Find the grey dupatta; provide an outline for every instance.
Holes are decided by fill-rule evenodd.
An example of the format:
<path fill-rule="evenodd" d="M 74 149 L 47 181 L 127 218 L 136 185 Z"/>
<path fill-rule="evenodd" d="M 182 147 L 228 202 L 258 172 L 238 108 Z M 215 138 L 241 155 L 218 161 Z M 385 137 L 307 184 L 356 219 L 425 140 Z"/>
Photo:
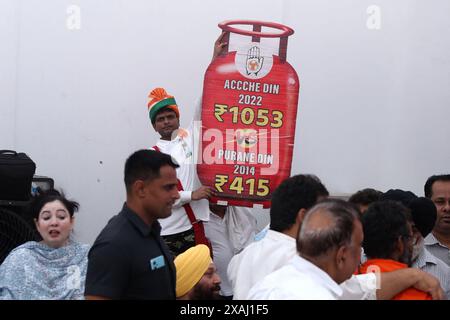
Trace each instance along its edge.
<path fill-rule="evenodd" d="M 63 247 L 55 249 L 48 246 L 42 243 L 32 241 L 23 244 L 13 250 L 0 266 L 0 300 L 36 300 L 46 299 L 53 300 L 84 299 L 84 288 L 87 266 L 87 256 L 90 246 L 72 241 L 67 245 Z"/>

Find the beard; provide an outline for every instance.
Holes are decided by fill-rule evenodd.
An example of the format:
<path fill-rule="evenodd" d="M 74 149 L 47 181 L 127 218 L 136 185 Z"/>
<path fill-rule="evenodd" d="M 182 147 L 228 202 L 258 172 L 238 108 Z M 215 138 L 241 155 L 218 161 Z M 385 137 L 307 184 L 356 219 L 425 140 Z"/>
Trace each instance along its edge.
<path fill-rule="evenodd" d="M 207 287 L 198 285 L 196 285 L 193 290 L 191 297 L 191 300 L 219 300 L 221 299 L 220 292 L 220 285 L 215 285 L 211 287 Z"/>
<path fill-rule="evenodd" d="M 399 260 L 399 262 L 403 263 L 408 265 L 408 267 L 411 267 L 412 263 L 412 250 L 405 245 L 403 253 L 400 257 Z"/>
<path fill-rule="evenodd" d="M 419 239 L 415 245 L 414 243 L 412 254 L 412 261 L 415 261 L 419 256 L 422 252 L 424 248 L 424 240 L 422 237 L 420 240 Z"/>

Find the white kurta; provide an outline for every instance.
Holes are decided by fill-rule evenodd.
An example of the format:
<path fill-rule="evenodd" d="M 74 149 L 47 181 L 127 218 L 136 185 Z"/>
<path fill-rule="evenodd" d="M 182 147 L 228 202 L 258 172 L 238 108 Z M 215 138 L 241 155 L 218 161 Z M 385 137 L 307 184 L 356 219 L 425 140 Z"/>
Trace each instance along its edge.
<path fill-rule="evenodd" d="M 283 267 L 269 274 L 251 288 L 247 298 L 250 300 L 339 300 L 343 293 L 341 288 L 327 273 L 310 262 L 297 255 L 291 259 L 290 263 Z"/>
<path fill-rule="evenodd" d="M 278 269 L 287 265 L 297 254 L 295 239 L 282 233 L 271 230 L 268 230 L 267 234 L 262 240 L 252 243 L 240 253 L 232 258 L 228 267 L 228 277 L 232 284 L 234 294 L 233 298 L 239 300 L 246 299 L 250 289 L 267 275 Z M 375 274 L 371 273 L 362 275 L 354 276 L 341 284 L 343 291 L 341 299 L 376 299 L 376 288 L 377 284 Z"/>
<path fill-rule="evenodd" d="M 266 236 L 261 240 L 251 244 L 240 253 L 233 257 L 228 266 L 228 276 L 233 288 L 233 298 L 239 300 L 246 299 L 248 292 L 253 285 L 268 274 L 286 265 L 288 261 L 296 255 L 296 248 L 295 239 L 282 233 L 271 230 L 268 230 Z"/>
<path fill-rule="evenodd" d="M 217 268 L 217 271 L 221 279 L 221 293 L 224 297 L 233 295 L 232 287 L 227 275 L 227 271 L 228 265 L 234 254 L 241 251 L 246 246 L 253 241 L 256 229 L 256 220 L 252 213 L 250 208 L 229 206 L 223 219 L 211 212 L 209 221 L 205 225 L 205 232 L 212 245 L 214 256 L 214 262 Z"/>

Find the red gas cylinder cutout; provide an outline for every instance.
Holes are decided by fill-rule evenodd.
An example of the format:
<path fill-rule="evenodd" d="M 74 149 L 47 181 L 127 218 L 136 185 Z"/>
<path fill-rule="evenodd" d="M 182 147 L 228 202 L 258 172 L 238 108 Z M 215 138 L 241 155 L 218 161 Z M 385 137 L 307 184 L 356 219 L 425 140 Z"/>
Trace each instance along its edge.
<path fill-rule="evenodd" d="M 270 207 L 270 198 L 272 193 L 283 180 L 290 176 L 294 142 L 299 91 L 299 80 L 296 72 L 286 60 L 287 44 L 288 36 L 295 32 L 290 28 L 279 24 L 267 22 L 235 20 L 219 24 L 219 28 L 229 32 L 252 37 L 248 43 L 213 60 L 205 73 L 202 103 L 202 130 L 201 161 L 197 166 L 198 176 L 203 185 L 213 186 L 219 194 L 210 201 L 231 205 L 252 207 L 256 204 L 266 208 Z M 280 38 L 279 52 L 277 56 L 260 44 L 260 38 Z M 253 25 L 253 31 L 237 29 L 230 25 Z M 261 26 L 282 30 L 276 33 L 261 32 Z M 222 40 L 227 43 L 230 37 Z"/>

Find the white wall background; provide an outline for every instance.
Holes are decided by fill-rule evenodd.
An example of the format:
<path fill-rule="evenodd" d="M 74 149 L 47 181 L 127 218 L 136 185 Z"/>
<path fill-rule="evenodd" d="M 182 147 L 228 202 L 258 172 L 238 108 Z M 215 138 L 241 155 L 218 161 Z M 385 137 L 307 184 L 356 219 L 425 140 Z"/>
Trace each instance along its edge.
<path fill-rule="evenodd" d="M 449 124 L 450 112 L 450 2 L 446 0 L 379 0 L 375 1 L 357 0 L 246 0 L 208 1 L 198 0 L 0 0 L 0 147 L 25 152 L 37 163 L 37 174 L 49 176 L 71 197 L 81 203 L 77 224 L 77 237 L 84 242 L 92 242 L 111 216 L 118 212 L 125 198 L 123 167 L 125 159 L 135 150 L 152 146 L 157 138 L 148 121 L 146 102 L 148 90 L 161 85 L 175 95 L 182 111 L 182 125 L 186 125 L 192 115 L 192 104 L 201 93 L 204 72 L 210 61 L 214 41 L 220 32 L 217 23 L 230 19 L 248 19 L 278 22 L 292 27 L 296 32 L 289 40 L 288 60 L 297 71 L 301 82 L 299 109 L 292 173 L 316 173 L 334 194 L 351 193 L 363 187 L 408 189 L 422 195 L 422 187 L 428 175 L 450 172 Z M 366 11 L 370 5 L 377 5 L 381 11 L 380 29 L 369 29 L 366 22 L 372 18 Z M 75 12 L 68 10 L 72 4 L 80 9 L 80 29 L 69 29 Z"/>

